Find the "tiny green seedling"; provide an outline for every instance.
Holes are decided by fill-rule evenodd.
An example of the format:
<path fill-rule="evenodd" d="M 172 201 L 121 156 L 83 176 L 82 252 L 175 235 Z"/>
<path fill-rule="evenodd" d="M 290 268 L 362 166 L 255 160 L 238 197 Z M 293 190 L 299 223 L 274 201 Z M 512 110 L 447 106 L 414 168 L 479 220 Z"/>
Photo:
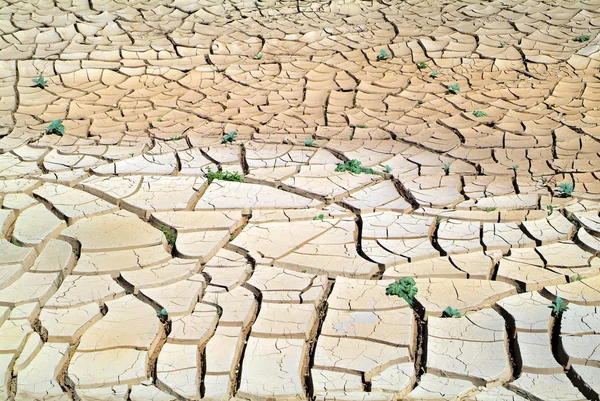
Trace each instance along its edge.
<path fill-rule="evenodd" d="M 46 133 L 49 134 L 54 134 L 60 136 L 64 135 L 65 129 L 65 128 L 63 124 L 62 125 L 62 120 L 53 120 L 46 129 Z"/>
<path fill-rule="evenodd" d="M 458 318 L 462 317 L 462 314 L 456 309 L 449 306 L 447 307 L 446 307 L 442 314 L 442 317 L 447 318 Z"/>
<path fill-rule="evenodd" d="M 499 43 L 499 47 L 502 48 L 508 47 L 509 45 L 509 43 L 505 41 L 500 41 Z"/>
<path fill-rule="evenodd" d="M 552 214 L 554 209 L 555 208 L 551 205 L 547 205 L 547 207 L 546 207 L 549 214 Z"/>
<path fill-rule="evenodd" d="M 177 236 L 176 232 L 171 231 L 169 228 L 164 225 L 161 225 L 160 229 L 161 231 L 165 236 L 169 245 L 174 246 L 176 242 Z"/>
<path fill-rule="evenodd" d="M 559 183 L 558 186 L 558 192 L 560 197 L 571 197 L 574 189 L 573 184 L 569 183 Z"/>
<path fill-rule="evenodd" d="M 364 124 L 360 124 L 355 127 L 358 128 L 364 129 L 368 128 L 368 126 Z"/>
<path fill-rule="evenodd" d="M 517 164 L 513 165 L 512 164 L 511 169 L 516 173 L 519 168 L 519 165 L 515 165 Z"/>
<path fill-rule="evenodd" d="M 580 274 L 576 274 L 578 275 L 576 276 L 572 279 L 570 280 L 573 281 L 581 281 L 583 280 L 583 276 L 580 275 Z"/>
<path fill-rule="evenodd" d="M 307 138 L 304 143 L 305 146 L 312 147 L 316 147 L 316 143 L 314 142 L 312 138 Z"/>
<path fill-rule="evenodd" d="M 239 182 L 243 182 L 243 179 L 239 173 L 240 172 L 220 171 L 213 171 L 211 167 L 207 167 L 207 178 L 209 184 L 216 180 L 226 181 Z"/>
<path fill-rule="evenodd" d="M 390 284 L 386 289 L 386 295 L 394 295 L 398 296 L 402 298 L 411 306 L 413 307 L 414 299 L 418 292 L 418 288 L 416 288 L 416 283 L 414 279 L 409 277 L 403 277 L 397 281 Z"/>
<path fill-rule="evenodd" d="M 304 269 L 300 271 L 303 273 L 306 273 L 307 271 L 308 270 Z"/>
<path fill-rule="evenodd" d="M 448 92 L 452 94 L 457 94 L 459 91 L 460 93 L 460 88 L 458 84 L 459 83 L 455 83 L 455 84 L 448 85 L 447 88 Z"/>
<path fill-rule="evenodd" d="M 260 54 L 256 54 L 253 58 L 256 60 L 261 60 L 263 57 L 263 55 L 259 53 Z"/>
<path fill-rule="evenodd" d="M 559 296 L 557 296 L 555 302 L 554 300 L 551 306 L 548 306 L 552 309 L 552 313 L 555 317 L 561 313 L 562 313 L 568 310 L 568 308 L 565 304 L 563 299 Z"/>
<path fill-rule="evenodd" d="M 315 221 L 320 220 L 320 221 L 324 221 L 324 214 L 320 214 L 317 216 L 313 217 L 314 222 Z"/>
<path fill-rule="evenodd" d="M 236 140 L 237 132 L 236 130 L 232 130 L 232 131 L 228 133 L 223 135 L 222 144 L 231 143 Z"/>
<path fill-rule="evenodd" d="M 32 80 L 36 86 L 42 89 L 44 89 L 47 85 L 47 83 L 45 79 L 41 74 L 38 78 L 32 79 Z"/>
<path fill-rule="evenodd" d="M 575 41 L 580 43 L 589 41 L 590 40 L 590 36 L 588 35 L 580 35 L 576 37 L 575 36 L 574 41 Z"/>
<path fill-rule="evenodd" d="M 437 71 L 431 71 L 429 75 L 430 77 L 434 79 L 438 76 L 439 76 L 439 72 Z"/>
<path fill-rule="evenodd" d="M 167 310 L 164 308 L 157 312 L 157 316 L 162 323 L 166 323 L 168 319 L 168 314 Z"/>
<path fill-rule="evenodd" d="M 218 305 L 216 306 L 217 310 L 217 314 L 219 318 L 222 316 L 223 312 L 223 308 L 220 306 Z"/>
<path fill-rule="evenodd" d="M 496 207 L 485 207 L 482 209 L 486 212 L 491 212 L 496 211 Z"/>
<path fill-rule="evenodd" d="M 441 223 L 442 219 L 442 217 L 440 216 L 436 216 L 435 221 L 437 226 L 438 225 Z"/>
<path fill-rule="evenodd" d="M 337 172 L 343 172 L 348 171 L 357 174 L 363 173 L 370 174 L 374 174 L 373 168 L 367 168 L 363 167 L 360 161 L 355 159 L 351 159 L 343 163 L 338 164 L 335 170 Z"/>
<path fill-rule="evenodd" d="M 484 111 L 480 110 L 476 110 L 472 112 L 475 117 L 483 117 L 487 116 L 487 113 Z"/>
<path fill-rule="evenodd" d="M 385 165 L 384 170 L 385 173 L 390 173 L 392 172 L 392 168 L 388 165 Z"/>
<path fill-rule="evenodd" d="M 443 166 L 443 168 L 447 176 L 449 174 L 451 165 L 450 163 L 444 163 Z"/>
<path fill-rule="evenodd" d="M 163 119 L 159 117 L 157 120 L 159 122 L 163 122 Z"/>
<path fill-rule="evenodd" d="M 355 133 L 353 131 L 349 136 L 349 140 L 353 140 L 354 138 Z"/>
<path fill-rule="evenodd" d="M 378 55 L 377 56 L 377 61 L 380 61 L 389 59 L 391 56 L 385 49 L 381 49 Z"/>
<path fill-rule="evenodd" d="M 429 67 L 427 62 L 421 61 L 417 63 L 417 67 L 420 71 L 421 70 L 425 69 Z"/>
<path fill-rule="evenodd" d="M 165 139 L 165 141 L 175 141 L 180 140 L 184 138 L 184 136 L 178 135 L 180 136 L 176 136 L 169 138 Z"/>

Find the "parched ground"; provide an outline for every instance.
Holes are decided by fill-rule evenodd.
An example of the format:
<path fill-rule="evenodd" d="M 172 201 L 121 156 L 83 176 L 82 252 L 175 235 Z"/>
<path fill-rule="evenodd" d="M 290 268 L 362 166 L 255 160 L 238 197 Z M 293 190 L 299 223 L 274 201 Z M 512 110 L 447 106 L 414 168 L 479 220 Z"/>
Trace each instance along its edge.
<path fill-rule="evenodd" d="M 155 401 L 207 399 L 382 401 L 386 400 L 557 401 L 598 400 L 600 383 L 600 1 L 460 0 L 361 1 L 113 0 L 0 1 L 0 400 L 49 400 Z M 403 298 L 386 295 L 386 286 L 403 277 L 414 278 L 418 292 L 412 308 Z M 356 159 L 369 171 L 359 174 L 336 171 L 337 164 Z M 240 173 L 243 182 L 208 179 L 209 169 Z M 62 120 L 64 135 L 46 132 L 49 123 Z M 459 310 L 462 318 L 441 318 L 447 306 Z M 563 300 L 569 309 L 553 315 L 551 307 Z M 32 82 L 42 75 L 47 85 Z M 156 316 L 164 308 L 169 318 Z"/>

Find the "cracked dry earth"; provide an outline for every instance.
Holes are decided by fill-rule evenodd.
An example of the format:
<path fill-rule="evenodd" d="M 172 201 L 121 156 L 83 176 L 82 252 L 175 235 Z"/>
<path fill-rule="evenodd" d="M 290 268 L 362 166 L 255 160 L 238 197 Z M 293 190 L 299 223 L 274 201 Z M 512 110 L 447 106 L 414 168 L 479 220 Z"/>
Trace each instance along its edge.
<path fill-rule="evenodd" d="M 56 0 L 24 1 L 0 0 L 0 399 L 17 400 L 335 400 L 597 400 L 600 389 L 600 61 L 600 1 L 508 0 L 313 1 L 177 0 L 170 1 Z M 414 277 L 418 291 L 413 307 L 400 297 L 385 295 L 387 285 L 402 277 Z M 337 164 L 354 159 L 379 174 L 335 172 Z M 208 181 L 208 169 L 241 173 L 244 182 Z M 53 120 L 63 121 L 65 135 L 44 134 Z M 569 309 L 553 317 L 550 305 L 560 296 Z M 448 305 L 464 315 L 460 318 L 441 318 Z M 223 134 L 236 130 L 236 141 L 222 145 Z M 573 194 L 561 194 L 559 184 L 572 184 Z M 48 81 L 44 89 L 31 82 L 41 75 Z M 164 324 L 156 315 L 164 307 L 170 316 Z M 460 91 L 448 94 L 447 86 L 457 83 Z"/>

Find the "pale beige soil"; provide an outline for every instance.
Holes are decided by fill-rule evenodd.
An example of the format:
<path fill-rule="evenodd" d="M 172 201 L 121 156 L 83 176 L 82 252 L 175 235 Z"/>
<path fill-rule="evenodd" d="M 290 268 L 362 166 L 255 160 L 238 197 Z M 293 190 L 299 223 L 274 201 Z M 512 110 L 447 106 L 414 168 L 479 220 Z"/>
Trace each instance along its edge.
<path fill-rule="evenodd" d="M 600 91 L 600 1 L 449 0 L 373 1 L 104 0 L 0 1 L 0 400 L 168 401 L 173 400 L 373 400 L 572 401 L 598 398 L 600 391 Z M 413 307 L 401 298 L 384 294 L 388 285 L 402 277 L 414 277 L 418 291 Z M 355 158 L 375 174 L 336 172 L 336 165 Z M 207 181 L 208 169 L 239 173 L 244 182 Z M 44 133 L 53 120 L 63 120 L 64 136 Z M 553 317 L 551 305 L 559 296 L 569 305 L 566 311 Z M 441 318 L 449 305 L 464 315 L 459 319 Z M 223 135 L 235 130 L 238 136 L 231 144 L 222 144 Z M 573 186 L 572 194 L 561 196 L 560 183 Z M 42 75 L 48 86 L 36 87 L 32 80 Z M 169 314 L 165 323 L 156 315 L 163 307 Z M 457 83 L 456 95 L 447 89 Z"/>

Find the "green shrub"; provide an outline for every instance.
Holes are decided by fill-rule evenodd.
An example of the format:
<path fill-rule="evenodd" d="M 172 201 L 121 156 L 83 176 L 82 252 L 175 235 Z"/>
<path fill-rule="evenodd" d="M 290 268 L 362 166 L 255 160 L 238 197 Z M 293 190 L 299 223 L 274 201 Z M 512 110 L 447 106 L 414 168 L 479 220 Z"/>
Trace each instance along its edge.
<path fill-rule="evenodd" d="M 62 125 L 62 120 L 53 120 L 46 129 L 46 133 L 49 134 L 53 134 L 61 136 L 65 133 L 65 128 L 63 124 Z"/>
<path fill-rule="evenodd" d="M 456 309 L 449 306 L 447 307 L 446 307 L 442 314 L 442 317 L 449 318 L 454 318 L 454 317 L 458 318 L 462 317 L 462 314 Z"/>
<path fill-rule="evenodd" d="M 555 316 L 568 310 L 568 308 L 565 304 L 563 299 L 559 296 L 557 296 L 555 301 L 553 301 L 552 305 L 549 307 L 552 308 L 552 312 L 553 316 Z"/>
<path fill-rule="evenodd" d="M 168 319 L 168 314 L 167 310 L 164 308 L 157 312 L 157 316 L 162 323 L 165 323 Z"/>
<path fill-rule="evenodd" d="M 215 180 L 228 181 L 239 182 L 243 182 L 243 179 L 239 173 L 240 172 L 218 171 L 214 172 L 209 166 L 207 169 L 207 177 L 209 185 Z"/>
<path fill-rule="evenodd" d="M 324 214 L 320 214 L 317 216 L 313 217 L 313 220 L 317 221 L 316 220 L 324 221 Z"/>
<path fill-rule="evenodd" d="M 368 174 L 374 174 L 373 168 L 368 168 L 362 167 L 361 162 L 355 159 L 352 159 L 337 165 L 335 172 L 342 172 L 349 171 L 355 174 L 365 173 Z"/>
<path fill-rule="evenodd" d="M 575 36 L 574 41 L 575 41 L 580 43 L 585 42 L 590 40 L 590 36 L 588 35 L 581 35 L 576 37 Z"/>
<path fill-rule="evenodd" d="M 439 74 L 439 72 L 437 71 L 431 71 L 429 75 L 430 77 L 435 79 Z"/>
<path fill-rule="evenodd" d="M 312 147 L 316 147 L 316 143 L 314 142 L 312 138 L 307 138 L 304 143 L 305 146 Z"/>
<path fill-rule="evenodd" d="M 32 79 L 36 86 L 42 89 L 44 89 L 47 85 L 47 83 L 45 79 L 41 74 L 39 77 L 39 78 Z"/>
<path fill-rule="evenodd" d="M 237 131 L 235 130 L 232 131 L 223 135 L 222 143 L 224 144 L 229 143 L 233 143 L 231 142 L 235 141 L 237 135 Z"/>
<path fill-rule="evenodd" d="M 165 225 L 161 225 L 160 229 L 161 231 L 165 236 L 169 245 L 174 246 L 176 242 L 177 237 L 177 233 L 172 231 L 167 227 Z"/>
<path fill-rule="evenodd" d="M 475 117 L 483 117 L 487 116 L 487 113 L 484 111 L 480 110 L 476 110 L 472 112 Z"/>
<path fill-rule="evenodd" d="M 456 94 L 461 91 L 460 90 L 458 83 L 456 83 L 447 86 L 448 91 L 452 94 Z"/>
<path fill-rule="evenodd" d="M 377 56 L 377 60 L 379 61 L 386 60 L 390 58 L 391 58 L 391 56 L 385 49 L 381 49 L 378 55 Z"/>
<path fill-rule="evenodd" d="M 417 63 L 417 67 L 420 71 L 421 70 L 428 68 L 428 63 L 423 61 L 421 61 Z"/>
<path fill-rule="evenodd" d="M 569 183 L 559 183 L 558 186 L 558 192 L 560 197 L 571 197 L 574 189 L 573 184 Z"/>
<path fill-rule="evenodd" d="M 411 306 L 413 306 L 415 296 L 417 295 L 418 291 L 416 287 L 416 283 L 414 279 L 409 277 L 404 277 L 395 282 L 391 283 L 386 289 L 386 295 L 394 295 L 398 296 L 402 298 Z"/>

